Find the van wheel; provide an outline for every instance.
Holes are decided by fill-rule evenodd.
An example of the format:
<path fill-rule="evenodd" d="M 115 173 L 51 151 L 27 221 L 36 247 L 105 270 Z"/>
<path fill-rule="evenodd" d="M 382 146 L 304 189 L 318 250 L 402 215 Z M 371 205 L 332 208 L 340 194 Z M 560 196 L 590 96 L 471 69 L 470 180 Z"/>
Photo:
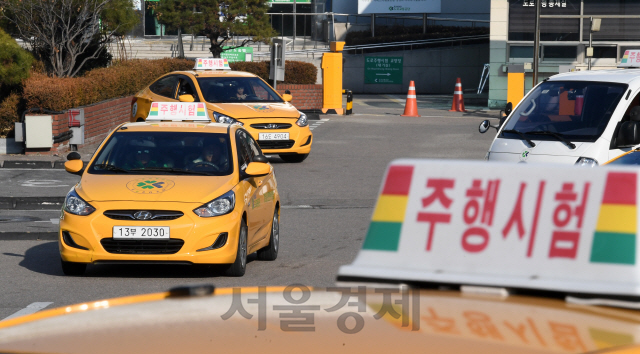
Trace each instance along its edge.
<path fill-rule="evenodd" d="M 67 262 L 61 259 L 61 263 L 62 269 L 64 274 L 68 276 L 79 276 L 83 275 L 86 269 L 87 264 L 85 263 Z"/>
<path fill-rule="evenodd" d="M 268 246 L 262 249 L 257 252 L 257 257 L 259 260 L 272 261 L 276 260 L 277 258 L 279 246 L 279 222 L 278 209 L 276 209 L 273 216 L 271 232 L 270 238 Z"/>
<path fill-rule="evenodd" d="M 305 160 L 308 156 L 308 154 L 298 154 L 294 155 L 279 155 L 282 160 L 289 163 L 299 163 Z"/>
<path fill-rule="evenodd" d="M 248 228 L 243 218 L 242 220 L 240 229 L 238 242 L 237 253 L 235 261 L 227 267 L 225 271 L 225 275 L 233 277 L 240 277 L 244 275 L 246 270 L 247 250 L 247 240 Z"/>

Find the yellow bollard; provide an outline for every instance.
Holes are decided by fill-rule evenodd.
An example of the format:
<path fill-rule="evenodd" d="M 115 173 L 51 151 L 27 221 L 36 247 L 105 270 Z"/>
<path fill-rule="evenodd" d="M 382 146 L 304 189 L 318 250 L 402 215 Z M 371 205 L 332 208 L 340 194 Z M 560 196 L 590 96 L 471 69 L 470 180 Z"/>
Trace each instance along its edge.
<path fill-rule="evenodd" d="M 514 108 L 521 100 L 524 96 L 524 89 L 525 73 L 523 64 L 512 64 L 508 66 L 508 77 L 507 98 L 507 102 L 512 102 Z"/>
<path fill-rule="evenodd" d="M 344 114 L 344 110 L 342 106 L 342 86 L 343 64 L 343 57 L 341 52 L 344 46 L 344 42 L 331 42 L 330 45 L 331 53 L 324 53 L 321 66 L 323 70 L 323 102 L 322 113 L 327 113 Z"/>

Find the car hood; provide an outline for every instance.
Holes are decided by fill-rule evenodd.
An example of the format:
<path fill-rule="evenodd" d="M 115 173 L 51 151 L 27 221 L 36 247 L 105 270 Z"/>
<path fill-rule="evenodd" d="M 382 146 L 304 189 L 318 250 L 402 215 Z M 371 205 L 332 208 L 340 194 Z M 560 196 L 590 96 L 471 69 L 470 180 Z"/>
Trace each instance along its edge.
<path fill-rule="evenodd" d="M 229 191 L 238 181 L 233 175 L 225 176 L 195 176 L 173 175 L 105 175 L 85 174 L 76 188 L 77 193 L 88 202 L 95 201 L 135 201 L 180 202 L 200 202 L 205 203 Z"/>
<path fill-rule="evenodd" d="M 207 103 L 208 109 L 219 113 L 224 114 L 237 119 L 260 118 L 298 118 L 300 115 L 299 111 L 292 105 L 286 102 L 282 103 L 220 103 L 219 104 Z M 210 112 L 212 119 L 214 115 Z"/>

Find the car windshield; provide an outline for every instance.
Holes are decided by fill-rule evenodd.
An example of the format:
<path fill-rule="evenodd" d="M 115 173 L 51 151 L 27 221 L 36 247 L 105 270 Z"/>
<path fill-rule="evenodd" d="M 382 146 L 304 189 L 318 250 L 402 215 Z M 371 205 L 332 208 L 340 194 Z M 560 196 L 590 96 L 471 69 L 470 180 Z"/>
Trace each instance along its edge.
<path fill-rule="evenodd" d="M 611 117 L 628 85 L 612 83 L 577 81 L 548 81 L 542 83 L 529 95 L 525 99 L 512 114 L 504 129 L 501 137 L 513 139 L 519 139 L 523 137 L 518 133 L 524 133 L 527 138 L 534 138 L 538 140 L 558 140 L 558 136 L 569 141 L 595 142 L 606 128 Z"/>
<path fill-rule="evenodd" d="M 218 176 L 229 175 L 233 171 L 231 147 L 227 134 L 184 132 L 129 132 L 120 130 L 111 136 L 88 169 L 88 173 L 95 174 L 160 174 L 183 175 L 209 175 Z"/>
<path fill-rule="evenodd" d="M 636 152 L 633 152 L 622 156 L 615 160 L 607 164 L 610 165 L 640 165 L 640 153 Z"/>
<path fill-rule="evenodd" d="M 199 77 L 197 80 L 203 94 L 205 101 L 215 103 L 259 102 L 284 102 L 273 89 L 263 81 L 256 77 Z"/>

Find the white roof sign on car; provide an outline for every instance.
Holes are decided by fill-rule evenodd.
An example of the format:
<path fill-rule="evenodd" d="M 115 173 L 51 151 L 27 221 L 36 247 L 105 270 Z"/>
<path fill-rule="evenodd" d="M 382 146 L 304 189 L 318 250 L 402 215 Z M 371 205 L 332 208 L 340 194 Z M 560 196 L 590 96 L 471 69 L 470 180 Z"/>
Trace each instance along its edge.
<path fill-rule="evenodd" d="M 188 102 L 153 102 L 146 121 L 191 121 L 212 122 L 208 114 L 205 104 L 200 102 L 186 103 Z"/>
<path fill-rule="evenodd" d="M 223 58 L 196 58 L 195 63 L 194 70 L 230 70 L 230 68 L 228 60 Z"/>

